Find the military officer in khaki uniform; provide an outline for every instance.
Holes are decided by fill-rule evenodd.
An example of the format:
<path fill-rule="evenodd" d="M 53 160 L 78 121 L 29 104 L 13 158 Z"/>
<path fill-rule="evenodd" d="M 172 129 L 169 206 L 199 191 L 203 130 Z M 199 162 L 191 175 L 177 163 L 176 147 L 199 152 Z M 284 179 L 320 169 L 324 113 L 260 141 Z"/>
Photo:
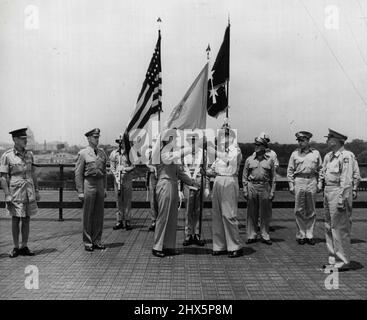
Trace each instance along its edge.
<path fill-rule="evenodd" d="M 130 164 L 126 154 L 125 149 L 123 145 L 123 139 L 121 134 L 120 137 L 114 141 L 119 144 L 119 148 L 112 151 L 110 155 L 110 169 L 114 176 L 114 186 L 116 201 L 117 206 L 118 210 L 116 214 L 116 225 L 112 228 L 115 230 L 126 228 L 127 231 L 132 229 L 130 222 L 131 207 L 132 193 L 132 172 L 136 166 Z"/>
<path fill-rule="evenodd" d="M 357 198 L 357 189 L 360 179 L 360 175 L 357 161 L 353 153 L 344 149 L 344 144 L 348 137 L 333 130 L 329 129 L 329 133 L 327 137 L 327 143 L 331 151 L 325 156 L 319 180 L 318 187 L 320 191 L 324 187 L 325 232 L 326 238 L 326 244 L 329 257 L 328 262 L 324 267 L 335 268 L 341 271 L 346 271 L 350 269 L 351 222 L 352 208 L 352 200 Z"/>
<path fill-rule="evenodd" d="M 247 200 L 248 205 L 247 212 L 247 242 L 248 244 L 256 242 L 257 232 L 257 224 L 260 218 L 260 231 L 263 243 L 270 245 L 272 244 L 269 234 L 269 228 L 271 217 L 271 201 L 274 197 L 276 182 L 275 166 L 274 159 L 269 156 L 266 152 L 268 145 L 267 140 L 261 137 L 257 137 L 255 140 L 255 154 L 247 158 L 245 164 L 243 172 L 243 178 L 244 196 Z"/>
<path fill-rule="evenodd" d="M 258 137 L 264 139 L 265 139 L 268 144 L 268 145 L 265 150 L 265 152 L 266 156 L 267 156 L 273 160 L 275 168 L 275 172 L 276 174 L 279 167 L 279 163 L 276 152 L 269 147 L 270 140 L 270 136 L 264 132 L 261 132 Z M 272 203 L 273 199 L 271 199 L 270 204 L 270 223 L 272 219 Z M 275 231 L 275 230 L 270 224 L 269 227 L 269 231 Z M 260 222 L 258 230 L 260 231 Z M 255 155 L 255 151 L 254 154 L 252 155 Z"/>
<path fill-rule="evenodd" d="M 103 228 L 104 210 L 104 199 L 106 196 L 106 187 L 107 183 L 106 176 L 106 169 L 107 157 L 103 149 L 98 148 L 100 133 L 100 129 L 96 128 L 84 134 L 88 140 L 89 146 L 79 151 L 75 169 L 75 180 L 79 198 L 83 203 L 83 240 L 86 251 L 92 251 L 95 249 L 105 249 L 105 247 L 101 242 Z"/>
<path fill-rule="evenodd" d="M 238 220 L 237 214 L 238 210 L 238 198 L 239 194 L 238 175 L 238 170 L 242 158 L 241 151 L 236 142 L 236 134 L 234 130 L 230 129 L 228 125 L 223 125 L 222 130 L 224 134 L 218 137 L 218 149 L 216 152 L 216 158 L 207 172 L 209 176 L 215 176 L 212 194 L 213 213 L 212 217 L 213 247 L 212 255 L 218 255 L 228 253 L 228 257 L 233 258 L 242 256 L 242 246 L 239 233 Z M 208 145 L 208 153 L 215 153 L 212 147 Z"/>
<path fill-rule="evenodd" d="M 29 249 L 27 245 L 29 236 L 30 216 L 34 215 L 38 212 L 37 202 L 40 198 L 37 181 L 33 164 L 34 160 L 32 152 L 25 149 L 27 144 L 27 136 L 26 132 L 27 128 L 23 128 L 9 132 L 12 136 L 14 143 L 14 148 L 7 150 L 2 156 L 0 160 L 0 178 L 1 186 L 4 191 L 7 211 L 12 217 L 12 232 L 14 247 L 9 256 L 13 258 L 19 255 L 33 256 L 34 252 Z M 21 249 L 19 247 L 19 234 L 21 231 L 22 237 Z"/>
<path fill-rule="evenodd" d="M 186 199 L 185 233 L 185 238 L 183 242 L 183 246 L 188 246 L 192 244 L 195 244 L 199 246 L 204 246 L 205 242 L 201 238 L 200 230 L 199 226 L 200 222 L 200 211 L 201 189 L 194 189 L 190 186 L 184 184 L 184 196 Z M 187 175 L 190 176 L 200 187 L 202 178 L 201 176 L 202 172 L 200 171 L 203 155 L 203 151 L 200 147 L 194 154 L 189 154 L 184 157 L 184 164 L 183 168 Z M 209 193 L 209 182 L 206 177 L 203 177 L 203 183 L 204 197 L 208 197 Z"/>
<path fill-rule="evenodd" d="M 155 229 L 154 238 L 154 242 L 152 250 L 153 255 L 162 258 L 169 254 L 175 254 L 177 226 L 178 204 L 178 179 L 180 179 L 186 184 L 196 186 L 196 183 L 182 170 L 182 166 L 178 163 L 182 156 L 192 151 L 187 148 L 181 150 L 176 141 L 177 133 L 177 129 L 166 129 L 157 140 L 152 153 L 153 164 L 156 160 L 160 163 L 156 165 L 157 171 L 156 197 L 158 205 L 158 212 Z"/>
<path fill-rule="evenodd" d="M 288 163 L 287 174 L 290 192 L 295 195 L 295 215 L 297 230 L 296 238 L 298 243 L 301 245 L 307 243 L 311 245 L 315 245 L 315 241 L 313 237 L 314 228 L 316 220 L 315 201 L 315 197 L 317 190 L 317 181 L 322 165 L 322 160 L 319 151 L 310 147 L 309 142 L 312 136 L 312 133 L 305 131 L 296 132 L 296 138 L 300 147 L 292 153 Z"/>

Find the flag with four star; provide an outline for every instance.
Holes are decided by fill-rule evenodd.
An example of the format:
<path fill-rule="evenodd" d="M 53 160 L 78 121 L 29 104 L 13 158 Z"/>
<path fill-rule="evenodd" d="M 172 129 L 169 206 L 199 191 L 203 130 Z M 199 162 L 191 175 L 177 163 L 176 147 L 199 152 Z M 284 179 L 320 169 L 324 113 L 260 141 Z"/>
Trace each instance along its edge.
<path fill-rule="evenodd" d="M 209 77 L 208 84 L 207 113 L 212 117 L 216 117 L 227 109 L 228 105 L 227 89 L 227 85 L 229 80 L 229 67 L 230 45 L 230 25 L 228 25 L 225 32 L 224 38 Z"/>

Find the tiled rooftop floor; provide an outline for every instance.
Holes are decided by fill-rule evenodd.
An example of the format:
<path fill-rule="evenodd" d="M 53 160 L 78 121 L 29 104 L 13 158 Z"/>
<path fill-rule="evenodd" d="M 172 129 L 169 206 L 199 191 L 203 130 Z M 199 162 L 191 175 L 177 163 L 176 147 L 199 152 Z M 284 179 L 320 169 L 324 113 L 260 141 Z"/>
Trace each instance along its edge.
<path fill-rule="evenodd" d="M 149 215 L 147 209 L 133 209 L 133 231 L 119 230 L 113 231 L 115 209 L 105 209 L 103 241 L 107 246 L 107 250 L 90 253 L 83 250 L 81 238 L 81 217 L 82 213 L 80 209 L 68 209 L 64 211 L 65 222 L 58 222 L 58 209 L 41 209 L 38 215 L 32 218 L 29 247 L 37 253 L 34 257 L 18 257 L 14 259 L 7 258 L 12 247 L 10 218 L 5 216 L 5 209 L 0 209 L 0 299 L 188 299 L 192 300 L 217 299 L 367 299 L 367 209 L 353 209 L 352 256 L 356 270 L 339 274 L 339 289 L 329 291 L 325 287 L 324 282 L 328 275 L 320 269 L 327 259 L 322 218 L 322 210 L 318 210 L 318 219 L 315 230 L 316 246 L 299 246 L 295 240 L 295 223 L 292 209 L 273 209 L 273 224 L 275 231 L 270 233 L 274 243 L 270 247 L 259 242 L 252 245 L 244 245 L 244 256 L 236 259 L 230 259 L 226 256 L 212 256 L 211 209 L 205 209 L 203 217 L 203 237 L 206 241 L 206 247 L 191 246 L 183 248 L 182 243 L 184 236 L 184 210 L 180 210 L 177 229 L 177 246 L 179 254 L 161 259 L 153 256 L 151 252 L 153 233 L 148 231 L 150 223 Z M 36 265 L 39 271 L 39 290 L 29 290 L 25 288 L 25 269 L 26 265 Z M 244 243 L 246 239 L 244 224 L 245 210 L 240 210 L 241 237 Z"/>

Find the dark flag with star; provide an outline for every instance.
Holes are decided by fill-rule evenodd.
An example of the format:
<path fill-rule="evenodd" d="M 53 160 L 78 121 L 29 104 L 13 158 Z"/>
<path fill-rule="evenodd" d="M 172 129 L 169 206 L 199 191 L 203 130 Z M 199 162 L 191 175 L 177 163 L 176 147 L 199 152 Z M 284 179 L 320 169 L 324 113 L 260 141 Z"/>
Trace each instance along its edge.
<path fill-rule="evenodd" d="M 217 56 L 210 75 L 208 83 L 208 87 L 207 110 L 208 114 L 213 117 L 217 117 L 220 113 L 225 112 L 228 106 L 227 87 L 229 79 L 229 68 L 230 46 L 230 25 L 228 25 L 226 29 L 223 41 Z"/>

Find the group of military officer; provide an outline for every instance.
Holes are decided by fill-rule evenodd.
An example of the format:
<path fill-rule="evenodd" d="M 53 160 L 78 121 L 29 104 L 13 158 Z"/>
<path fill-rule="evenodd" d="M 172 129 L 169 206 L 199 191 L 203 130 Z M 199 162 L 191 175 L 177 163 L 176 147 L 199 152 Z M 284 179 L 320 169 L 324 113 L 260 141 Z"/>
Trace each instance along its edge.
<path fill-rule="evenodd" d="M 201 159 L 193 159 L 204 155 L 203 150 L 198 150 L 194 156 L 191 149 L 165 152 L 166 143 L 174 141 L 175 134 L 169 131 L 163 132 L 151 154 L 160 157 L 162 163 L 148 166 L 147 184 L 149 185 L 152 223 L 149 229 L 155 232 L 152 252 L 155 256 L 163 257 L 174 252 L 179 198 L 179 179 L 183 182 L 187 198 L 184 247 L 193 244 L 204 246 L 205 242 L 201 239 L 200 210 L 203 199 L 209 195 L 209 177 L 215 177 L 212 193 L 213 214 L 212 219 L 213 255 L 226 254 L 231 258 L 242 256 L 242 247 L 239 234 L 237 212 L 239 192 L 238 171 L 242 156 L 235 139 L 237 133 L 225 125 L 225 138 L 218 141 L 218 147 L 207 146 L 206 154 L 215 154 L 214 163 L 207 167 L 201 167 Z M 319 152 L 310 146 L 311 133 L 306 131 L 297 132 L 296 136 L 299 146 L 290 156 L 287 172 L 290 192 L 295 196 L 295 217 L 297 229 L 296 239 L 299 245 L 315 245 L 313 232 L 316 220 L 315 203 L 315 194 L 324 190 L 325 232 L 329 261 L 323 267 L 332 267 L 342 271 L 350 269 L 350 244 L 352 199 L 357 198 L 357 189 L 360 178 L 358 164 L 353 153 L 344 149 L 345 135 L 330 129 L 326 140 L 331 151 L 325 157 L 323 163 Z M 4 191 L 8 211 L 12 218 L 12 231 L 14 247 L 9 256 L 35 255 L 27 246 L 30 216 L 37 212 L 37 203 L 40 199 L 32 152 L 26 150 L 27 139 L 26 128 L 10 131 L 15 146 L 3 154 L 0 161 L 1 185 Z M 269 148 L 270 137 L 262 132 L 255 140 L 255 152 L 246 159 L 242 177 L 244 197 L 247 201 L 247 245 L 256 242 L 259 235 L 265 245 L 272 245 L 269 233 L 276 182 L 276 173 L 279 166 L 276 153 Z M 89 145 L 79 152 L 75 168 L 75 181 L 79 199 L 83 202 L 83 239 L 85 250 L 105 249 L 101 241 L 102 236 L 107 177 L 106 167 L 108 158 L 103 149 L 98 148 L 100 132 L 97 128 L 85 133 Z M 131 230 L 130 218 L 132 189 L 132 173 L 134 169 L 122 145 L 122 136 L 115 141 L 120 146 L 110 154 L 111 171 L 114 176 L 114 185 L 117 207 L 115 230 L 122 229 Z M 184 157 L 183 165 L 176 164 L 174 160 Z M 19 248 L 20 220 L 21 224 L 22 243 Z M 200 186 L 204 183 L 204 195 L 200 194 Z"/>

